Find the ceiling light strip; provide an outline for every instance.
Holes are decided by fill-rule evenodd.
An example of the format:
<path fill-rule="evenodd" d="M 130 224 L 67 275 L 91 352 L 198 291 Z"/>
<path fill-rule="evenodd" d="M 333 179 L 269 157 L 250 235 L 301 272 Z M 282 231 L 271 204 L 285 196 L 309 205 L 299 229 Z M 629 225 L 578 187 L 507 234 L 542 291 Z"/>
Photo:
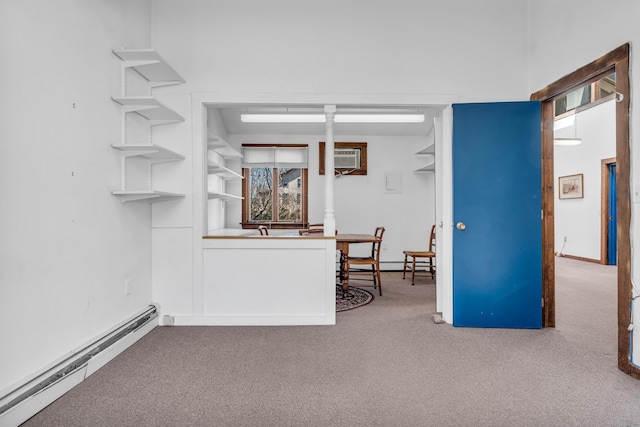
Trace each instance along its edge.
<path fill-rule="evenodd" d="M 370 114 L 335 114 L 335 123 L 423 123 L 425 119 L 424 114 L 420 113 L 402 114 Z M 242 123 L 323 123 L 327 120 L 323 114 L 267 114 L 248 113 L 240 115 Z"/>

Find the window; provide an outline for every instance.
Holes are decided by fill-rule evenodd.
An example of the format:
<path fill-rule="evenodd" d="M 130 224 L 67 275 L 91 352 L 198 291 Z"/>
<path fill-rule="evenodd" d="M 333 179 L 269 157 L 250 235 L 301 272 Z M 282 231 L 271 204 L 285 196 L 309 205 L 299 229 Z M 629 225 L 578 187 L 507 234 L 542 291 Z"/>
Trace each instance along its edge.
<path fill-rule="evenodd" d="M 597 103 L 599 101 L 615 94 L 615 73 L 611 73 L 589 84 L 570 92 L 554 101 L 555 113 L 555 118 L 563 114 L 589 104 Z"/>
<path fill-rule="evenodd" d="M 308 149 L 306 145 L 255 145 L 245 144 L 243 148 L 243 174 L 244 178 L 243 185 L 242 228 L 256 228 L 260 225 L 267 225 L 271 228 L 298 228 L 305 227 L 307 223 L 307 174 L 307 155 Z"/>

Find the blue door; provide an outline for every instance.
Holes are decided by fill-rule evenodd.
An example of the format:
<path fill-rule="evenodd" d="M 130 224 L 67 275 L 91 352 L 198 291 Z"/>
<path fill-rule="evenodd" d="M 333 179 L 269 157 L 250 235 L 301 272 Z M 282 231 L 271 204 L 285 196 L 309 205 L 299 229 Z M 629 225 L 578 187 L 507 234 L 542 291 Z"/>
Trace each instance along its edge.
<path fill-rule="evenodd" d="M 616 202 L 617 198 L 616 189 L 616 164 L 614 163 L 609 164 L 609 195 L 608 218 L 608 265 L 617 265 L 617 215 Z"/>
<path fill-rule="evenodd" d="M 508 102 L 510 103 L 458 104 L 453 106 L 453 211 L 454 219 L 453 242 L 453 326 L 515 328 L 542 328 L 542 237 L 541 214 L 541 106 L 539 102 Z"/>

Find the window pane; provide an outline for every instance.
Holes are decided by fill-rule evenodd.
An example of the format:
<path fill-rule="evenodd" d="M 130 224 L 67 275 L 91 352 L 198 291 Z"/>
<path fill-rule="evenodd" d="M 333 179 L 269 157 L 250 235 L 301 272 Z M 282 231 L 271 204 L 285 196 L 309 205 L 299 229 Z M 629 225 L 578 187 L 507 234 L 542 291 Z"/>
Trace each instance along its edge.
<path fill-rule="evenodd" d="M 250 207 L 249 212 L 251 221 L 272 221 L 273 193 L 273 168 L 251 168 L 249 185 L 250 197 Z"/>
<path fill-rule="evenodd" d="M 600 94 L 599 95 L 601 99 L 615 92 L 615 86 L 616 78 L 615 73 L 613 73 L 599 81 Z"/>
<path fill-rule="evenodd" d="M 279 168 L 278 173 L 278 221 L 297 222 L 302 222 L 302 170 L 295 168 Z"/>

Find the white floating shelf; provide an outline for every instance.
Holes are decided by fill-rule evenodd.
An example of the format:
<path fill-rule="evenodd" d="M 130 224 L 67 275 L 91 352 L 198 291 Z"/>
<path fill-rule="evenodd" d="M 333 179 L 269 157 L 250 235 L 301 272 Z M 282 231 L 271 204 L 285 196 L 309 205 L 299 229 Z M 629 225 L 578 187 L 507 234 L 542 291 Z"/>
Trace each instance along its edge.
<path fill-rule="evenodd" d="M 224 158 L 241 158 L 242 154 L 238 151 L 231 147 L 228 142 L 216 135 L 209 133 L 208 135 L 207 148 L 217 152 L 219 154 Z"/>
<path fill-rule="evenodd" d="M 152 96 L 124 96 L 122 97 L 112 97 L 113 100 L 125 107 L 125 112 L 134 112 L 151 121 L 155 124 L 160 124 L 178 122 L 186 120 L 183 117 L 171 109 L 165 106 Z"/>
<path fill-rule="evenodd" d="M 415 172 L 420 173 L 427 172 L 431 172 L 435 171 L 435 163 L 433 160 L 431 163 L 420 168 L 414 171 Z"/>
<path fill-rule="evenodd" d="M 434 154 L 435 152 L 435 145 L 433 142 L 432 144 L 425 148 L 415 153 L 417 155 Z"/>
<path fill-rule="evenodd" d="M 146 79 L 150 82 L 152 86 L 163 86 L 167 85 L 180 84 L 185 82 L 183 78 L 153 49 L 116 49 L 112 52 L 124 61 L 124 66 L 133 68 Z"/>
<path fill-rule="evenodd" d="M 126 157 L 139 156 L 152 160 L 154 163 L 165 162 L 180 160 L 185 160 L 184 156 L 175 152 L 154 144 L 112 144 L 113 148 L 123 151 Z"/>
<path fill-rule="evenodd" d="M 139 191 L 113 191 L 112 194 L 115 195 L 122 196 L 122 201 L 124 202 L 141 201 L 145 200 L 151 202 L 157 202 L 175 199 L 184 197 L 184 194 L 173 193 L 151 190 L 143 190 Z"/>
<path fill-rule="evenodd" d="M 233 171 L 210 160 L 208 162 L 208 173 L 211 174 L 217 175 L 227 180 L 236 179 L 243 179 L 242 175 L 239 174 Z"/>
<path fill-rule="evenodd" d="M 243 198 L 244 197 L 240 196 L 219 192 L 209 192 L 208 195 L 208 199 L 212 199 L 231 200 L 242 200 Z"/>

